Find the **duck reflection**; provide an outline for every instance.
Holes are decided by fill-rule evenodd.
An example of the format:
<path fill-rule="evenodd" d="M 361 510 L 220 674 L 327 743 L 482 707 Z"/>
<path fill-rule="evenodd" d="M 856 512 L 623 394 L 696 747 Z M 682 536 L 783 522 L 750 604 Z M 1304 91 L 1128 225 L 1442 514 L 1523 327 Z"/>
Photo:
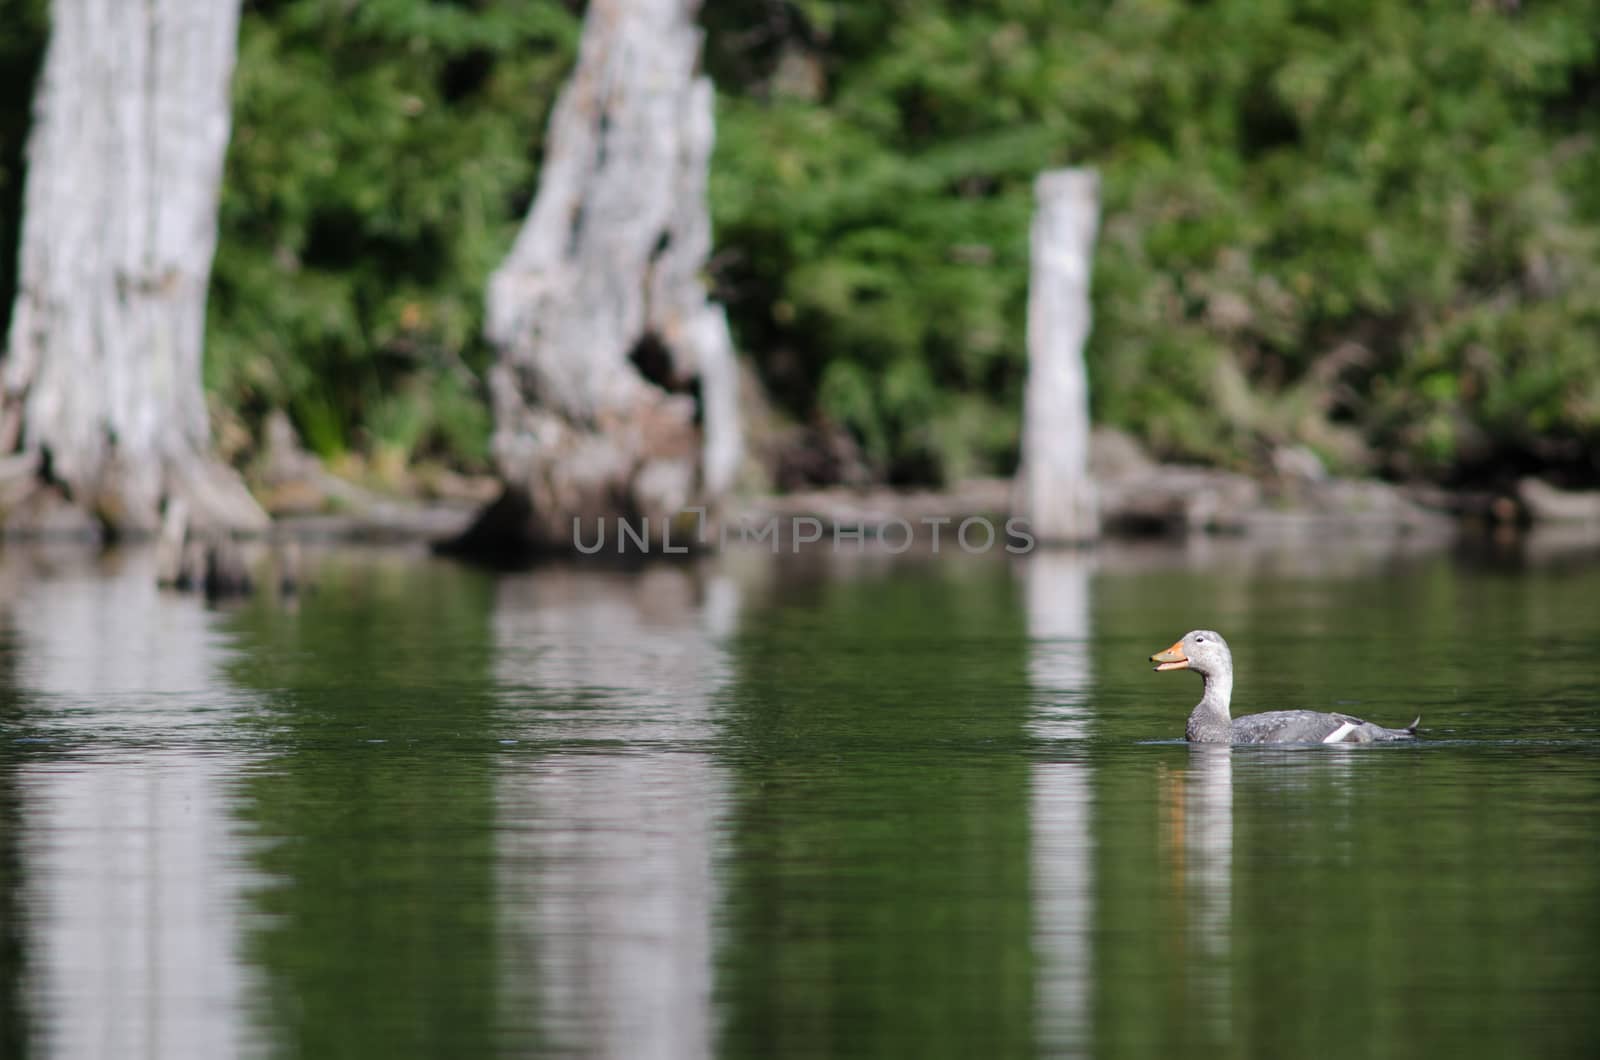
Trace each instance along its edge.
<path fill-rule="evenodd" d="M 1282 857 L 1298 856 L 1307 843 L 1303 810 L 1314 806 L 1317 825 L 1314 844 L 1303 854 L 1327 866 L 1348 865 L 1354 856 L 1354 841 L 1360 830 L 1358 769 L 1363 761 L 1369 766 L 1389 749 L 1360 745 L 1324 748 L 1265 747 L 1235 750 L 1235 784 L 1242 807 L 1272 807 L 1272 815 L 1241 815 L 1241 841 L 1257 842 L 1265 835 Z"/>
<path fill-rule="evenodd" d="M 739 610 L 739 591 L 729 577 L 683 567 L 662 567 L 635 574 L 547 569 L 501 581 L 495 609 L 496 674 L 505 691 L 509 733 L 527 742 L 559 741 L 562 749 L 539 754 L 501 772 L 498 782 L 500 901 L 510 1010 L 536 1028 L 538 1045 L 551 1052 L 630 1058 L 710 1055 L 714 1046 L 711 1012 L 712 912 L 717 900 L 713 864 L 729 779 L 712 757 L 713 706 L 730 673 L 722 642 L 732 632 Z"/>
<path fill-rule="evenodd" d="M 1231 980 L 1233 809 L 1233 749 L 1226 745 L 1190 745 L 1187 765 L 1164 775 L 1162 795 L 1166 860 L 1172 871 L 1169 877 L 1184 927 L 1187 955 L 1184 965 L 1189 979 L 1185 985 L 1190 1011 L 1208 1023 L 1212 1038 L 1228 1041 L 1231 1022 Z"/>
<path fill-rule="evenodd" d="M 1031 784 L 1034 934 L 1041 962 L 1036 1001 L 1041 1052 L 1083 1052 L 1091 1044 L 1093 886 L 1092 787 L 1087 761 L 1042 761 L 1033 766 Z M 1092 682 L 1089 645 L 1091 560 L 1082 553 L 1046 552 L 1033 554 L 1022 565 L 1030 644 L 1029 677 L 1036 703 L 1029 729 L 1035 738 L 1050 745 L 1086 739 L 1091 732 L 1087 698 Z"/>
<path fill-rule="evenodd" d="M 52 1056 L 227 1056 L 243 1050 L 247 980 L 235 941 L 236 910 L 250 881 L 239 861 L 218 853 L 238 844 L 229 812 L 229 780 L 245 765 L 244 756 L 219 748 L 197 754 L 190 743 L 247 705 L 237 694 L 220 687 L 219 671 L 229 651 L 208 610 L 195 599 L 157 592 L 153 554 L 133 551 L 102 559 L 83 552 L 7 551 L 3 574 L 8 623 L 14 631 L 15 679 L 23 703 L 21 722 L 39 738 L 17 767 L 16 798 L 21 822 L 22 931 L 34 1034 Z"/>

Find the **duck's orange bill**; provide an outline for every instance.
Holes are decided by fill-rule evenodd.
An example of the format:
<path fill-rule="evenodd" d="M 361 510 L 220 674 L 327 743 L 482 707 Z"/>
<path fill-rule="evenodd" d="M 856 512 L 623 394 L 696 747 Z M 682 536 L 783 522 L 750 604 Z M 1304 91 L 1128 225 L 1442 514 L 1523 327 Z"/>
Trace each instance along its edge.
<path fill-rule="evenodd" d="M 1158 663 L 1154 670 L 1161 671 L 1189 668 L 1190 662 L 1183 649 L 1181 640 L 1167 649 L 1151 656 L 1150 661 Z"/>

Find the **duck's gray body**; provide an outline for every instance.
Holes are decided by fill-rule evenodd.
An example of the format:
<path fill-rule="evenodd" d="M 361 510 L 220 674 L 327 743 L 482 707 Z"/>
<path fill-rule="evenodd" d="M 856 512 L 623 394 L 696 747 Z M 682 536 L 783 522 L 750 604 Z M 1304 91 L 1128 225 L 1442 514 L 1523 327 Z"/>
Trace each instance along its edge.
<path fill-rule="evenodd" d="M 1199 630 L 1188 633 L 1181 641 L 1151 659 L 1160 663 L 1157 669 L 1191 669 L 1200 674 L 1205 684 L 1202 698 L 1188 719 L 1186 737 L 1190 742 L 1233 744 L 1350 744 L 1413 739 L 1420 718 L 1405 729 L 1388 728 L 1345 714 L 1298 710 L 1274 711 L 1232 719 L 1229 710 L 1232 687 L 1231 653 L 1224 639 L 1213 631 Z"/>
<path fill-rule="evenodd" d="M 1415 734 L 1413 728 L 1397 729 L 1387 728 L 1349 715 L 1302 710 L 1276 711 L 1244 716 L 1227 722 L 1226 731 L 1212 726 L 1198 708 L 1190 717 L 1186 735 L 1191 742 L 1223 742 L 1241 744 L 1282 743 L 1367 743 L 1411 739 Z"/>

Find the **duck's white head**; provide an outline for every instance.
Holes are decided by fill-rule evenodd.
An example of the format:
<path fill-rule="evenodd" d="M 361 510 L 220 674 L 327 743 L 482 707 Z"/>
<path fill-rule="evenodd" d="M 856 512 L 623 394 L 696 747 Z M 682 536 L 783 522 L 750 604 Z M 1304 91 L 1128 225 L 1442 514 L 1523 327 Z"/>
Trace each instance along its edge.
<path fill-rule="evenodd" d="M 1151 656 L 1150 661 L 1159 663 L 1154 669 L 1158 671 L 1189 669 L 1203 676 L 1220 676 L 1231 673 L 1232 666 L 1230 649 L 1220 634 L 1210 630 L 1192 630 L 1167 649 Z"/>

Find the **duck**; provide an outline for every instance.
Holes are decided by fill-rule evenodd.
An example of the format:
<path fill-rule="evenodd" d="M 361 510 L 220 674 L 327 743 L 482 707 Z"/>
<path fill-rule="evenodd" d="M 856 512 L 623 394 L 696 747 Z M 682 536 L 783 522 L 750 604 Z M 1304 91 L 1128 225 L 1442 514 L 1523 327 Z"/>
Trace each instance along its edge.
<path fill-rule="evenodd" d="M 1275 711 L 1231 718 L 1230 702 L 1233 685 L 1233 666 L 1230 648 L 1221 635 L 1211 630 L 1192 630 L 1168 648 L 1149 656 L 1156 672 L 1187 669 L 1202 676 L 1203 696 L 1187 720 L 1186 737 L 1190 743 L 1223 744 L 1357 744 L 1414 739 L 1420 724 L 1420 716 L 1405 728 L 1388 728 L 1347 714 L 1300 710 Z"/>

